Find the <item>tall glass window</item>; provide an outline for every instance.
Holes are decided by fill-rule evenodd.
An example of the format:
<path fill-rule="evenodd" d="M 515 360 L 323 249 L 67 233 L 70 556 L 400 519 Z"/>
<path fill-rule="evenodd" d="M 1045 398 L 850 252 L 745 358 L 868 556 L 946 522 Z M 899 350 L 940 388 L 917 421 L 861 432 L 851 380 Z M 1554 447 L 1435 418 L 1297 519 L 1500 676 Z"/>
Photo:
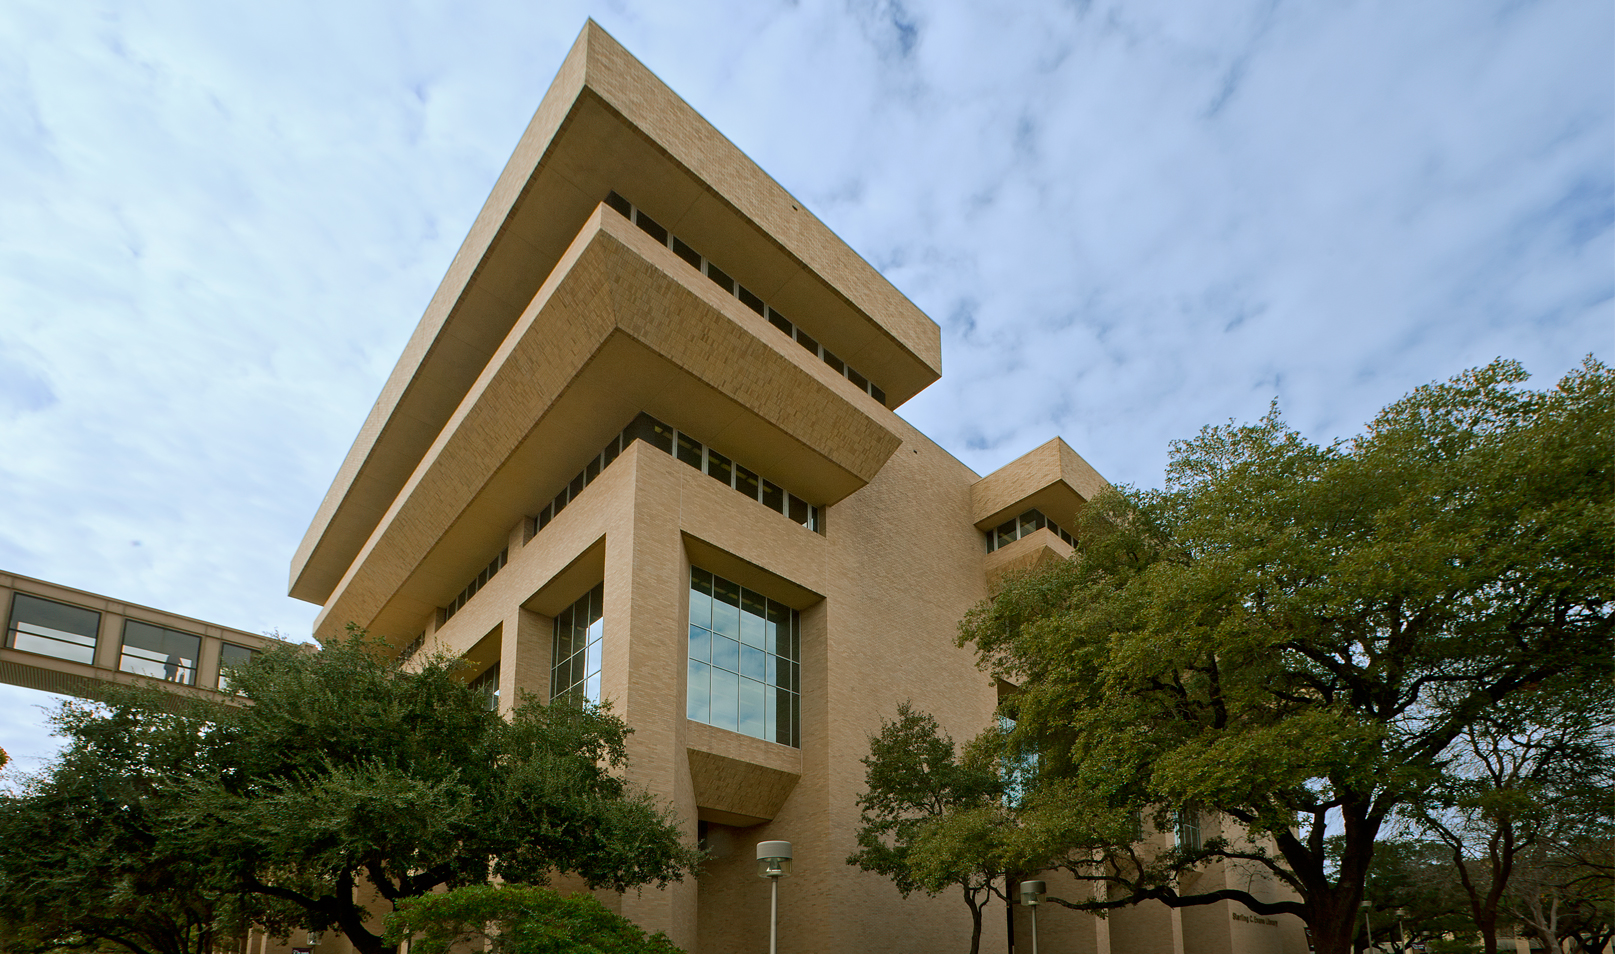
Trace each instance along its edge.
<path fill-rule="evenodd" d="M 15 649 L 85 664 L 93 664 L 100 619 L 99 612 L 19 593 L 14 595 L 7 635 L 7 645 Z"/>
<path fill-rule="evenodd" d="M 598 585 L 555 617 L 552 653 L 551 702 L 565 701 L 575 705 L 585 701 L 598 704 L 601 700 L 601 661 L 603 626 L 603 583 Z"/>
<path fill-rule="evenodd" d="M 470 688 L 482 694 L 488 709 L 497 711 L 499 703 L 499 663 L 496 662 L 469 683 Z"/>
<path fill-rule="evenodd" d="M 255 650 L 230 643 L 222 643 L 220 654 L 220 671 L 217 683 L 218 688 L 222 693 L 231 691 L 228 676 L 228 671 L 246 666 L 256 654 Z"/>
<path fill-rule="evenodd" d="M 124 672 L 134 673 L 186 685 L 194 685 L 201 641 L 198 636 L 134 620 L 125 620 L 119 669 Z"/>
<path fill-rule="evenodd" d="M 800 748 L 800 612 L 706 571 L 692 567 L 689 628 L 687 714 L 690 719 L 781 744 Z"/>

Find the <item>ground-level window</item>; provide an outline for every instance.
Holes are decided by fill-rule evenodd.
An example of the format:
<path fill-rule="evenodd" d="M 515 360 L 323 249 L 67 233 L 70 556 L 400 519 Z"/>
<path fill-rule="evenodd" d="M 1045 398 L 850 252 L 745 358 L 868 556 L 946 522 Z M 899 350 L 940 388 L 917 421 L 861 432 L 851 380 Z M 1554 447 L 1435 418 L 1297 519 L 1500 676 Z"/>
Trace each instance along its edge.
<path fill-rule="evenodd" d="M 6 638 L 10 648 L 85 664 L 93 664 L 101 614 L 92 610 L 18 593 L 14 597 Z"/>
<path fill-rule="evenodd" d="M 469 687 L 483 695 L 488 709 L 497 711 L 499 702 L 499 663 L 495 662 L 469 683 Z"/>
<path fill-rule="evenodd" d="M 800 612 L 699 568 L 692 568 L 690 591 L 687 718 L 781 744 L 800 748 Z"/>
<path fill-rule="evenodd" d="M 135 620 L 125 620 L 119 667 L 122 671 L 186 685 L 195 685 L 196 670 L 201 644 L 199 636 Z"/>
<path fill-rule="evenodd" d="M 598 585 L 555 617 L 552 655 L 551 700 L 579 704 L 583 702 L 599 703 L 601 699 L 601 661 L 603 626 L 603 583 Z"/>
<path fill-rule="evenodd" d="M 218 689 L 223 692 L 231 691 L 228 675 L 230 671 L 246 666 L 252 659 L 256 651 L 250 648 L 226 642 L 221 644 L 220 657 L 220 670 L 217 682 Z"/>

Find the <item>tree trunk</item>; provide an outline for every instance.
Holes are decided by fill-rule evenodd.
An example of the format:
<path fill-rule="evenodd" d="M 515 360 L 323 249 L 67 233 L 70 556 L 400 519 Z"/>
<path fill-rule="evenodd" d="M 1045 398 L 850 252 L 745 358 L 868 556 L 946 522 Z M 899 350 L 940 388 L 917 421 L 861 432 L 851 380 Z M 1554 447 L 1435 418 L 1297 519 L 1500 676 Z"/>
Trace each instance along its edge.
<path fill-rule="evenodd" d="M 978 904 L 970 887 L 965 884 L 964 889 L 965 900 L 971 911 L 973 922 L 972 936 L 970 954 L 979 954 L 983 917 L 983 910 L 984 904 Z"/>

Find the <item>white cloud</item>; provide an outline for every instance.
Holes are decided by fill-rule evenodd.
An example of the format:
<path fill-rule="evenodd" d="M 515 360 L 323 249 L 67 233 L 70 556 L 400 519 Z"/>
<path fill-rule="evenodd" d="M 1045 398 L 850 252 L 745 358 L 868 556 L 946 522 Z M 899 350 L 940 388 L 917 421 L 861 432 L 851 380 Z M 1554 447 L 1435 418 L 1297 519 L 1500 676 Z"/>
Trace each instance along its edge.
<path fill-rule="evenodd" d="M 1168 440 L 1229 417 L 1254 418 L 1276 394 L 1293 421 L 1320 440 L 1352 433 L 1378 408 L 1417 385 L 1506 354 L 1551 380 L 1592 350 L 1608 358 L 1615 289 L 1615 86 L 1609 82 L 1615 7 L 1589 0 L 1424 3 L 916 2 L 453 4 L 24 3 L 0 9 L 0 447 L 7 518 L 0 526 L 0 567 L 251 630 L 305 633 L 315 610 L 283 596 L 289 556 L 401 347 L 586 15 L 595 17 L 943 325 L 945 377 L 902 412 L 977 470 L 988 471 L 1058 432 L 1113 479 L 1158 484 Z"/>

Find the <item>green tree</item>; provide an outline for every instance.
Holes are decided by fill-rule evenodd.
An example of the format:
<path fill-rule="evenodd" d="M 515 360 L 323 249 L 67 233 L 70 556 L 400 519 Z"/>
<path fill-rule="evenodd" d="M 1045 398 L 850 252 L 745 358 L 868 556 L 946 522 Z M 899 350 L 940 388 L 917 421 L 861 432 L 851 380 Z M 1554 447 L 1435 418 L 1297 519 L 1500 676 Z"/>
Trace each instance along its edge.
<path fill-rule="evenodd" d="M 988 754 L 990 746 L 969 747 L 962 757 L 931 715 L 916 712 L 907 701 L 899 706 L 897 721 L 883 722 L 881 731 L 870 739 L 870 754 L 862 760 L 866 768 L 866 792 L 858 798 L 862 822 L 856 836 L 859 848 L 846 863 L 888 877 L 905 897 L 917 889 L 933 896 L 951 887 L 959 887 L 972 916 L 971 954 L 979 950 L 984 906 L 992 895 L 1006 897 L 994 882 L 1004 874 L 1001 833 L 1006 820 L 1001 802 L 1004 792 L 999 763 Z"/>
<path fill-rule="evenodd" d="M 1439 841 L 1420 838 L 1395 838 L 1378 841 L 1366 880 L 1364 902 L 1369 921 L 1374 930 L 1373 944 L 1403 953 L 1418 943 L 1429 944 L 1450 936 L 1467 936 L 1473 928 L 1464 893 L 1451 864 L 1448 848 Z M 1344 840 L 1337 836 L 1328 839 L 1329 849 L 1338 854 Z M 1362 947 L 1369 946 L 1366 935 Z"/>
<path fill-rule="evenodd" d="M 1508 699 L 1481 713 L 1463 732 L 1442 776 L 1424 797 L 1410 801 L 1406 812 L 1412 823 L 1440 840 L 1446 848 L 1486 954 L 1496 951 L 1498 919 L 1509 914 L 1508 894 L 1517 866 L 1539 846 L 1551 843 L 1559 826 L 1576 823 L 1580 805 L 1607 796 L 1615 782 L 1615 739 L 1608 724 L 1611 696 L 1602 686 L 1591 686 L 1588 694 L 1545 699 L 1538 692 Z"/>
<path fill-rule="evenodd" d="M 491 954 L 682 954 L 661 932 L 650 936 L 631 922 L 605 908 L 598 900 L 587 894 L 562 895 L 544 887 L 505 884 L 468 886 L 444 893 L 406 899 L 387 920 L 386 942 L 396 945 L 409 937 L 411 954 L 446 954 L 451 950 L 485 950 Z"/>
<path fill-rule="evenodd" d="M 1541 939 L 1547 951 L 1603 952 L 1615 939 L 1615 808 L 1607 787 L 1588 786 L 1575 797 L 1556 806 L 1556 816 L 1547 836 L 1518 858 L 1509 889 L 1511 913 Z"/>
<path fill-rule="evenodd" d="M 18 790 L 0 799 L 0 933 L 12 953 L 117 949 L 139 954 L 204 954 L 244 935 L 246 920 L 268 921 L 274 913 L 236 891 L 225 874 L 187 850 L 179 811 L 184 793 L 172 780 L 195 774 L 208 755 L 185 703 L 153 690 L 146 694 L 135 692 L 113 707 L 69 700 L 53 716 L 57 733 L 71 740 L 52 771 L 23 781 Z M 182 709 L 165 713 L 161 704 Z"/>
<path fill-rule="evenodd" d="M 1615 587 L 1615 489 L 1609 449 L 1615 445 L 1615 389 L 1609 369 L 1590 358 L 1552 389 L 1526 391 L 1524 370 L 1507 360 L 1413 392 L 1384 410 L 1356 440 L 1318 447 L 1284 424 L 1276 409 L 1256 425 L 1207 427 L 1194 439 L 1173 444 L 1166 489 L 1110 491 L 1084 507 L 1075 558 L 1012 583 L 962 621 L 961 642 L 974 642 L 986 669 L 1021 687 L 1013 744 L 1040 756 L 1038 779 L 1022 808 L 1016 849 L 1024 866 L 1057 865 L 1106 886 L 1107 897 L 1081 906 L 1102 907 L 1153 899 L 1178 907 L 1231 899 L 1262 915 L 1297 915 L 1310 926 L 1319 954 L 1349 951 L 1375 842 L 1390 815 L 1442 779 L 1452 746 L 1478 716 L 1519 693 L 1576 693 L 1608 680 Z M 1140 814 L 1163 827 L 1174 812 L 1215 812 L 1243 829 L 1244 835 L 1142 856 L 1128 842 Z M 1297 898 L 1267 902 L 1237 888 L 1184 894 L 1179 873 L 1219 858 L 1264 867 Z M 1333 858 L 1324 843 L 1332 825 L 1342 836 Z"/>
<path fill-rule="evenodd" d="M 590 886 L 619 890 L 678 879 L 698 861 L 663 806 L 623 780 L 627 726 L 602 708 L 519 704 L 508 721 L 489 709 L 484 695 L 463 684 L 455 660 L 431 659 L 414 672 L 391 666 L 379 645 L 356 633 L 317 652 L 291 646 L 262 653 L 231 675 L 238 704 L 200 703 L 182 714 L 129 696 L 64 724 L 74 739 L 129 725 L 133 737 L 166 719 L 196 746 L 191 757 L 156 762 L 156 749 L 132 743 L 129 755 L 164 800 L 163 816 L 130 822 L 147 840 L 188 860 L 207 880 L 289 914 L 279 926 L 339 930 L 364 954 L 388 950 L 363 901 L 373 894 L 386 906 L 445 887 L 476 885 L 494 878 L 538 884 L 557 873 L 575 873 Z M 136 837 L 120 847 L 136 869 L 158 857 Z M 23 826 L 17 853 L 48 850 L 49 841 Z M 79 766 L 63 761 L 49 777 L 64 785 Z"/>

